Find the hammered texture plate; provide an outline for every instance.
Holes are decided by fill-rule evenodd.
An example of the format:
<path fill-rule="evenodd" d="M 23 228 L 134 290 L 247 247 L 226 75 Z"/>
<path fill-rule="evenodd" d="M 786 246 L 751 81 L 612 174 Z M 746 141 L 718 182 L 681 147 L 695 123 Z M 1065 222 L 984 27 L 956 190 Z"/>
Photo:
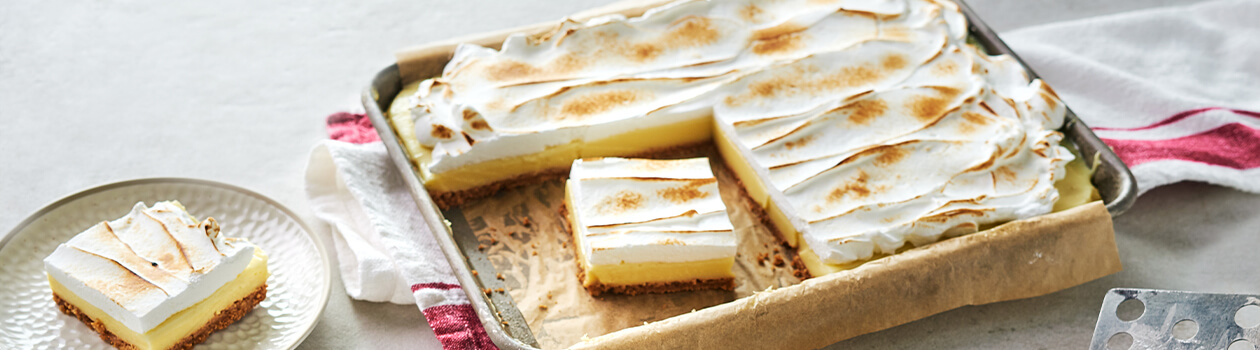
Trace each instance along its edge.
<path fill-rule="evenodd" d="M 266 197 L 237 187 L 201 180 L 166 178 L 136 180 L 102 186 L 71 195 L 44 208 L 21 223 L 0 242 L 0 349 L 112 349 L 79 320 L 59 312 L 52 299 L 42 260 L 59 245 L 95 223 L 124 216 L 137 201 L 149 203 L 165 200 L 180 200 L 196 218 L 213 217 L 220 223 L 225 236 L 247 238 L 269 254 L 268 297 L 239 321 L 211 335 L 198 349 L 292 349 L 306 337 L 317 322 L 330 294 L 330 265 L 322 245 L 291 212 Z"/>

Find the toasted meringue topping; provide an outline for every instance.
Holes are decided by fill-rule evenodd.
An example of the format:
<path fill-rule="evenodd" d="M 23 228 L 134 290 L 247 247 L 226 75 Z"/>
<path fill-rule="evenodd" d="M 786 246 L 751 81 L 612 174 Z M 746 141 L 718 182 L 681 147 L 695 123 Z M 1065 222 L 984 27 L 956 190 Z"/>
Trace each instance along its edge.
<path fill-rule="evenodd" d="M 45 261 L 46 272 L 77 295 L 96 306 L 137 333 L 145 333 L 175 313 L 205 298 L 244 270 L 253 256 L 255 246 L 243 241 L 229 243 L 219 233 L 219 225 L 212 217 L 198 223 L 178 202 L 159 202 L 150 207 L 138 202 L 129 214 L 116 220 L 98 223 L 60 246 Z"/>
<path fill-rule="evenodd" d="M 606 16 L 583 23 L 566 21 L 545 35 L 509 37 L 499 51 L 471 45 L 460 46 L 442 76 L 423 83 L 412 112 L 419 141 L 432 150 L 431 162 L 420 165 L 435 174 L 473 163 L 538 152 L 551 146 L 606 136 L 610 125 L 622 133 L 708 111 L 769 188 L 770 196 L 820 257 L 828 263 L 844 263 L 892 252 L 908 243 L 918 245 L 936 241 L 944 234 L 973 232 L 981 226 L 1048 213 L 1059 196 L 1052 186 L 1073 156 L 1058 144 L 1065 111 L 1057 95 L 1040 81 L 1031 81 L 1018 63 L 1006 56 L 987 56 L 966 43 L 967 22 L 955 3 L 942 0 L 786 0 L 780 1 L 696 0 L 671 3 L 634 18 Z M 661 217 L 658 198 L 644 196 L 645 212 L 626 206 L 606 216 L 589 213 L 598 226 Z"/>
<path fill-rule="evenodd" d="M 1053 182 L 1061 177 L 1072 155 L 1058 144 L 1063 135 L 1053 130 L 1061 126 L 1065 111 L 1051 90 L 1037 80 L 1030 84 L 1014 60 L 986 57 L 971 48 L 952 45 L 899 82 L 856 95 L 838 97 L 832 102 L 799 114 L 730 123 L 730 130 L 750 161 L 775 190 L 770 193 L 817 255 L 828 263 L 845 263 L 893 253 L 905 244 L 924 245 L 946 236 L 974 232 L 982 226 L 1049 213 L 1058 197 Z"/>
<path fill-rule="evenodd" d="M 718 185 L 706 158 L 679 160 L 663 160 L 604 158 L 575 161 L 571 172 L 569 189 L 580 239 L 581 248 L 593 265 L 628 263 L 700 261 L 734 256 L 736 247 L 733 229 L 719 194 Z"/>

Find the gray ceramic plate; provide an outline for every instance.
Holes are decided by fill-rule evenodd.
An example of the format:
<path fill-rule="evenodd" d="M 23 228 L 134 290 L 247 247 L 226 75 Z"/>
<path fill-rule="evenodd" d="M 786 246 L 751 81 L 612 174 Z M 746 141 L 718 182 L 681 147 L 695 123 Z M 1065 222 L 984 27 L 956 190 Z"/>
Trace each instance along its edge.
<path fill-rule="evenodd" d="M 61 313 L 53 302 L 42 260 L 59 245 L 95 223 L 124 216 L 136 202 L 143 201 L 149 204 L 164 200 L 180 200 L 194 216 L 217 218 L 226 236 L 247 238 L 269 254 L 268 267 L 270 273 L 267 298 L 239 321 L 211 335 L 199 348 L 208 349 L 293 349 L 308 335 L 316 324 L 329 297 L 331 264 L 322 244 L 291 211 L 272 200 L 254 192 L 234 186 L 202 180 L 174 178 L 153 178 L 127 181 L 100 186 L 74 194 L 52 203 L 30 216 L 0 240 L 0 349 L 74 348 L 79 349 L 112 349 L 98 335 L 77 319 Z"/>

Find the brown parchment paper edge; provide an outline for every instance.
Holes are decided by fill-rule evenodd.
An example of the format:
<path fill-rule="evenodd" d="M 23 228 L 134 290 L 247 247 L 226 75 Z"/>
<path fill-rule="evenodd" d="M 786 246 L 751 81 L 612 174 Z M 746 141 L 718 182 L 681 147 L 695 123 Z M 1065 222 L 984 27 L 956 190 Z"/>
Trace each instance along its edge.
<path fill-rule="evenodd" d="M 574 349 L 611 349 L 678 348 L 701 349 L 754 348 L 817 348 L 860 335 L 893 327 L 959 307 L 1040 296 L 1081 284 L 1120 271 L 1121 267 L 1110 216 L 1101 202 L 1094 202 L 1073 209 L 1009 223 L 987 231 L 951 239 L 865 264 L 855 269 L 810 279 L 789 287 L 763 292 L 731 302 L 648 324 L 618 331 L 575 344 Z"/>

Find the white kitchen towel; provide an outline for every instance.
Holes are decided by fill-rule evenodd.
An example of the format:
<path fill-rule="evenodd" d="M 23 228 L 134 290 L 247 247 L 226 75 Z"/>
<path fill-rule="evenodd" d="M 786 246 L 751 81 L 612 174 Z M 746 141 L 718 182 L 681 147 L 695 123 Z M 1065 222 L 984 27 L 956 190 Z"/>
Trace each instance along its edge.
<path fill-rule="evenodd" d="M 355 299 L 403 304 L 415 304 L 422 311 L 438 339 L 446 349 L 489 349 L 494 348 L 428 227 L 424 222 L 400 174 L 389 159 L 383 144 L 376 139 L 370 125 L 362 114 L 337 113 L 328 118 L 330 136 L 336 140 L 325 140 L 315 146 L 309 160 L 306 176 L 307 196 L 317 216 L 332 226 L 333 242 L 347 294 Z"/>
<path fill-rule="evenodd" d="M 1162 8 L 1028 27 L 1001 36 L 1060 96 L 1129 166 L 1136 177 L 1141 192 L 1170 183 L 1191 180 L 1232 187 L 1251 192 L 1260 192 L 1260 112 L 1260 55 L 1260 0 L 1220 0 L 1182 7 Z"/>
<path fill-rule="evenodd" d="M 386 231 L 423 230 L 406 226 L 421 226 L 414 215 L 400 215 L 400 219 L 383 220 L 370 218 L 366 207 L 406 192 L 392 193 L 384 187 L 391 183 L 397 172 L 374 160 L 384 149 L 380 143 L 358 145 L 329 140 L 319 144 L 312 153 L 307 170 L 307 194 L 317 217 L 329 223 L 333 232 L 332 237 L 347 294 L 354 299 L 401 304 L 413 304 L 414 300 L 385 240 Z M 400 210 L 415 208 L 414 204 L 402 203 Z M 389 208 L 377 208 L 393 211 Z"/>

